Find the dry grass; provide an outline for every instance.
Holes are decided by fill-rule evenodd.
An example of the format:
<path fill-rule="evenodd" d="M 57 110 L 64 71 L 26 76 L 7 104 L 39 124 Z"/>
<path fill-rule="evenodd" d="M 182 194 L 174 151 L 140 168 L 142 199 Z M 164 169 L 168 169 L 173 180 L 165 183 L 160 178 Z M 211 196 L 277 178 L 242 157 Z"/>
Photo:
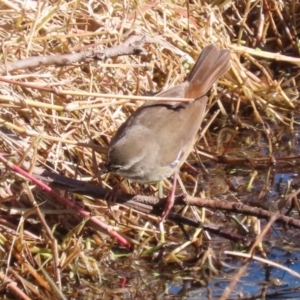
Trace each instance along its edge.
<path fill-rule="evenodd" d="M 200 1 L 189 5 L 189 16 L 185 1 L 138 2 L 134 1 L 53 1 L 2 1 L 0 21 L 2 46 L 1 60 L 4 67 L 21 59 L 35 56 L 58 55 L 89 50 L 93 47 L 102 50 L 121 44 L 131 35 L 158 37 L 164 42 L 157 44 L 146 44 L 147 56 L 120 56 L 103 61 L 81 62 L 61 66 L 41 64 L 33 68 L 19 69 L 2 75 L 0 87 L 1 122 L 0 129 L 1 153 L 7 158 L 30 172 L 37 166 L 49 169 L 70 177 L 99 184 L 111 190 L 121 179 L 109 174 L 97 179 L 97 170 L 105 164 L 107 144 L 117 129 L 142 102 L 125 100 L 123 95 L 144 95 L 181 82 L 204 46 L 213 43 L 232 51 L 232 68 L 212 90 L 204 126 L 215 116 L 212 126 L 203 133 L 204 137 L 197 146 L 198 150 L 205 149 L 215 153 L 243 157 L 272 157 L 278 154 L 275 146 L 283 129 L 292 133 L 299 123 L 298 74 L 299 58 L 296 38 L 299 28 L 299 3 L 292 1 L 267 1 L 255 1 Z M 114 296 L 109 292 L 93 287 L 87 280 L 95 282 L 118 276 L 119 265 L 113 261 L 122 252 L 128 253 L 105 233 L 93 228 L 89 222 L 56 202 L 47 194 L 22 180 L 21 176 L 9 170 L 5 172 L 3 167 L 0 193 L 2 202 L 1 225 L 2 281 L 7 274 L 32 299 L 55 299 L 78 298 L 88 287 L 96 293 Z M 177 245 L 161 247 L 162 240 L 155 217 L 146 216 L 118 206 L 107 207 L 106 202 L 81 196 L 73 199 L 88 212 L 110 225 L 134 245 L 136 255 L 153 258 L 154 253 L 163 253 L 164 261 L 169 264 L 196 260 L 197 254 L 190 247 L 208 240 L 208 235 L 199 229 L 188 230 L 192 239 L 187 243 L 179 227 L 168 223 L 164 239 Z M 208 197 L 228 198 L 228 182 L 210 183 L 210 188 L 204 188 Z M 182 177 L 189 192 L 199 196 L 202 181 L 185 171 Z M 122 181 L 121 191 L 136 194 L 154 194 L 156 187 L 143 187 Z M 193 217 L 205 222 L 216 221 L 203 211 L 192 210 Z M 214 255 L 207 254 L 198 265 L 207 261 L 212 271 Z M 72 288 L 79 277 L 85 281 L 78 290 Z M 242 185 L 251 189 L 251 174 Z M 198 161 L 196 155 L 191 155 L 190 161 L 194 166 Z M 247 141 L 244 133 L 253 130 Z M 299 155 L 294 148 L 288 155 Z M 268 182 L 258 188 L 262 193 Z M 105 287 L 116 286 L 116 282 L 110 285 L 104 282 Z M 221 170 L 215 169 L 216 178 Z M 33 84 L 24 87 L 19 83 Z M 228 229 L 237 225 L 229 224 Z"/>

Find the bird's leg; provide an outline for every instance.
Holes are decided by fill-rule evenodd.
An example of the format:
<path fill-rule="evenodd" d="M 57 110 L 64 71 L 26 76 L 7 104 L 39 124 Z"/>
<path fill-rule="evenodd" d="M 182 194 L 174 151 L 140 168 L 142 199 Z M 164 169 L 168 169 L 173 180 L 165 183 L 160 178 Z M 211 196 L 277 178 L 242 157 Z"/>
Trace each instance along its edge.
<path fill-rule="evenodd" d="M 163 222 L 169 213 L 174 204 L 175 196 L 176 187 L 178 174 L 176 171 L 175 174 L 173 176 L 173 180 L 172 189 L 169 195 L 164 209 L 161 218 L 161 222 Z"/>

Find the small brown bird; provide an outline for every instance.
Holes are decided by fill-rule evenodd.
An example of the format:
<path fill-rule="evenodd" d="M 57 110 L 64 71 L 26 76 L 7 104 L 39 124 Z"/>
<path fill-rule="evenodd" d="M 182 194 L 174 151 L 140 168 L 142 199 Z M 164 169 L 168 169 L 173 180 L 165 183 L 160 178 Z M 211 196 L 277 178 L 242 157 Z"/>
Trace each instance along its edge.
<path fill-rule="evenodd" d="M 204 49 L 187 78 L 184 82 L 159 93 L 156 96 L 168 98 L 193 98 L 194 102 L 185 102 L 153 101 L 147 102 L 135 111 L 119 128 L 110 143 L 108 153 L 108 160 L 106 166 L 107 171 L 120 175 L 135 182 L 142 183 L 150 183 L 157 182 L 174 175 L 173 183 L 173 187 L 162 215 L 163 221 L 174 204 L 174 199 L 178 172 L 191 150 L 198 130 L 204 117 L 207 100 L 206 94 L 212 86 L 230 67 L 230 50 L 221 50 L 212 44 L 204 48 Z"/>

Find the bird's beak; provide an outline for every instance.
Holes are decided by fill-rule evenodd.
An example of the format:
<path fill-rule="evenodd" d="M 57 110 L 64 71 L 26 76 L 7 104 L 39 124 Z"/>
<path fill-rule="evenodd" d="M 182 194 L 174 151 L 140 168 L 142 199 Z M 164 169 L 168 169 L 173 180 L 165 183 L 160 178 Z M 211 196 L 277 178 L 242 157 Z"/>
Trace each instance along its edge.
<path fill-rule="evenodd" d="M 107 166 L 108 165 L 104 165 L 104 167 L 99 171 L 99 175 L 101 176 L 109 172 L 109 170 Z"/>

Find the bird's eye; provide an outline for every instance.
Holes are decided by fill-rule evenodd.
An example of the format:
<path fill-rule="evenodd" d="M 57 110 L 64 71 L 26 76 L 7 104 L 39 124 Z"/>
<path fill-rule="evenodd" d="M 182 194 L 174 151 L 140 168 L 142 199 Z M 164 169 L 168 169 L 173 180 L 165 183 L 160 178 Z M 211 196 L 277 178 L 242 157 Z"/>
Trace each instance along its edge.
<path fill-rule="evenodd" d="M 114 172 L 120 170 L 121 168 L 121 166 L 115 165 L 111 165 L 107 166 L 107 167 L 110 172 Z"/>

